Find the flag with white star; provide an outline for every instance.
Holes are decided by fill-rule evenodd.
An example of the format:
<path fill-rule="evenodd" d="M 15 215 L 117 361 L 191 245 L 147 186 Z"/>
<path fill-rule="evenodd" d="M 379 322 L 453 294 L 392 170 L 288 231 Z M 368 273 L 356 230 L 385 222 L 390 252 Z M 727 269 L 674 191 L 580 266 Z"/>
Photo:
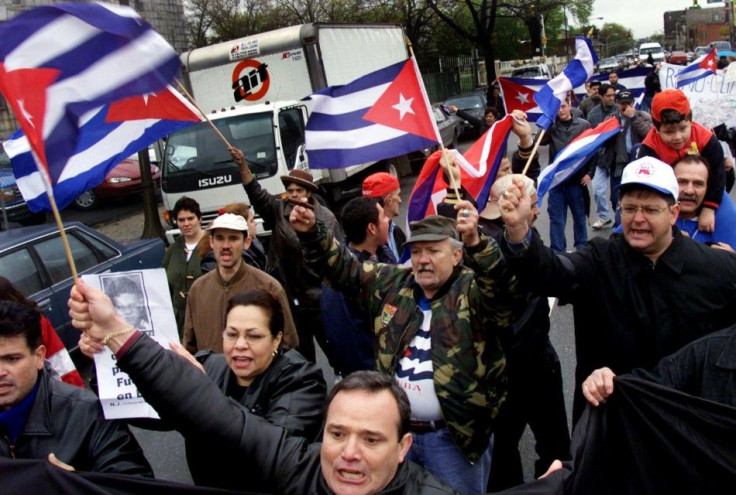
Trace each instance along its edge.
<path fill-rule="evenodd" d="M 312 111 L 306 127 L 305 145 L 311 169 L 338 168 L 390 158 L 435 145 L 441 140 L 415 60 L 411 58 L 363 76 L 345 85 L 329 87 L 314 93 L 304 99 L 313 101 Z"/>
<path fill-rule="evenodd" d="M 675 75 L 676 85 L 677 88 L 690 84 L 700 79 L 716 74 L 717 68 L 717 60 L 716 49 L 714 46 L 711 51 L 704 55 L 696 59 L 690 64 L 681 70 Z"/>
<path fill-rule="evenodd" d="M 180 62 L 176 51 L 130 7 L 99 3 L 69 3 L 44 6 L 27 11 L 0 25 L 0 90 L 13 110 L 41 167 L 40 172 L 47 173 L 51 184 L 55 184 L 72 156 L 76 154 L 82 119 L 95 109 L 123 98 L 161 90 L 171 81 L 179 69 Z"/>
<path fill-rule="evenodd" d="M 51 185 L 57 207 L 61 209 L 70 204 L 77 196 L 101 183 L 109 171 L 122 160 L 143 149 L 153 142 L 177 130 L 202 122 L 197 109 L 175 90 L 169 86 L 155 93 L 129 97 L 92 110 L 82 118 L 83 123 L 79 128 L 79 135 L 75 152 L 68 160 L 62 172 Z M 29 141 L 20 129 L 3 144 L 10 159 L 19 189 L 31 211 L 52 211 L 47 192 L 47 184 L 40 165 L 32 152 Z"/>

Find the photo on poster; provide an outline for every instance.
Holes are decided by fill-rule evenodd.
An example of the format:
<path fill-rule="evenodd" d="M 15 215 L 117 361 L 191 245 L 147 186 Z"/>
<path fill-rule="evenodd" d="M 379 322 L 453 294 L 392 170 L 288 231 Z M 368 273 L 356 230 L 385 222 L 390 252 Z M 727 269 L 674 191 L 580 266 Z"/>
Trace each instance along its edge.
<path fill-rule="evenodd" d="M 142 273 L 138 272 L 100 274 L 100 281 L 102 289 L 110 298 L 117 311 L 123 318 L 137 329 L 152 334 L 154 329 L 150 312 L 148 299 Z"/>

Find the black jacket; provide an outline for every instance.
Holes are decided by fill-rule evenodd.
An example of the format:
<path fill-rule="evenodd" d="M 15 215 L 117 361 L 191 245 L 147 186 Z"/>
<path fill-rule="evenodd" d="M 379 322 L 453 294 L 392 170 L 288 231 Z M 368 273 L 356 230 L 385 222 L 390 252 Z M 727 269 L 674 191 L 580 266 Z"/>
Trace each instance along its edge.
<path fill-rule="evenodd" d="M 291 435 L 305 437 L 311 441 L 315 439 L 321 426 L 323 409 L 326 393 L 326 386 L 321 370 L 293 349 L 278 355 L 265 372 L 256 378 L 240 397 L 232 397 L 235 402 L 251 413 L 263 418 L 272 424 L 282 427 Z M 186 452 L 191 475 L 197 485 L 239 490 L 244 489 L 243 480 L 248 479 L 247 490 L 268 493 L 270 484 L 263 482 L 261 471 L 249 463 L 242 462 L 237 452 L 212 442 L 208 437 L 193 435 L 186 437 Z M 207 376 L 216 384 L 222 393 L 228 396 L 235 384 L 235 379 L 223 355 L 207 351 L 196 354 L 196 358 L 204 365 Z"/>
<path fill-rule="evenodd" d="M 211 380 L 183 359 L 167 351 L 143 334 L 137 333 L 117 354 L 119 367 L 131 376 L 146 400 L 154 407 L 164 420 L 170 421 L 177 429 L 186 435 L 196 433 L 223 447 L 238 449 L 240 465 L 250 464 L 262 473 L 274 492 L 286 495 L 321 494 L 332 493 L 326 485 L 320 467 L 320 444 L 288 435 L 286 430 L 252 414 L 225 396 Z M 380 494 L 431 495 L 453 493 L 452 489 L 422 469 L 407 461 L 400 465 L 395 477 Z"/>
<path fill-rule="evenodd" d="M 0 457 L 23 459 L 46 459 L 49 453 L 54 453 L 58 459 L 72 466 L 77 470 L 135 475 L 153 477 L 153 473 L 136 440 L 123 422 L 115 420 L 105 420 L 99 400 L 92 392 L 51 378 L 45 369 L 39 373 L 37 394 L 23 429 L 13 446 L 4 434 L 0 440 Z"/>
<path fill-rule="evenodd" d="M 728 252 L 716 250 L 683 236 L 677 228 L 673 228 L 673 242 L 655 263 L 630 247 L 621 234 L 613 234 L 610 239 L 595 238 L 575 253 L 555 256 L 534 233 L 528 250 L 517 253 L 512 252 L 505 241 L 502 245 L 510 267 L 524 285 L 545 295 L 559 297 L 561 303 L 573 303 L 577 362 L 574 412 L 573 416 L 576 421 L 585 403 L 580 390 L 581 384 L 593 370 L 605 366 L 609 367 L 617 374 L 627 373 L 636 367 L 651 368 L 662 358 L 706 334 L 736 323 L 736 256 Z"/>

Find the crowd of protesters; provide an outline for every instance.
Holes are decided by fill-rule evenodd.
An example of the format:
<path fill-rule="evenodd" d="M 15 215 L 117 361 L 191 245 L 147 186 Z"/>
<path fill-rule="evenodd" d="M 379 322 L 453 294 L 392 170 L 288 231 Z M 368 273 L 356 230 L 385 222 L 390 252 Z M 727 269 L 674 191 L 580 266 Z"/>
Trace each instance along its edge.
<path fill-rule="evenodd" d="M 162 419 L 153 428 L 177 429 L 185 438 L 188 467 L 197 486 L 263 493 L 334 493 L 471 494 L 508 489 L 552 494 L 555 485 L 588 494 L 608 475 L 584 460 L 600 459 L 579 445 L 612 446 L 621 441 L 594 430 L 597 410 L 614 411 L 618 395 L 631 394 L 625 373 L 680 392 L 724 404 L 722 425 L 733 420 L 736 306 L 736 211 L 727 193 L 727 163 L 716 133 L 693 121 L 689 101 L 680 90 L 664 90 L 652 96 L 650 112 L 635 109 L 632 94 L 614 78 L 608 83 L 591 85 L 578 110 L 564 100 L 546 139 L 551 159 L 584 130 L 609 118 L 618 119 L 622 130 L 581 168 L 549 193 L 550 246 L 533 226 L 539 211 L 536 183 L 540 168 L 531 128 L 523 112 L 512 111 L 512 129 L 520 144 L 502 163 L 485 205 L 476 204 L 457 183 L 439 214 L 412 222 L 406 234 L 395 222 L 401 205 L 400 182 L 387 172 L 366 177 L 360 198 L 353 199 L 336 215 L 316 199 L 318 188 L 309 172 L 296 169 L 282 178 L 286 197 L 272 196 L 259 185 L 240 150 L 230 149 L 252 206 L 232 203 L 204 230 L 198 203 L 182 197 L 172 212 L 183 235 L 168 249 L 164 262 L 181 343 L 166 351 L 145 334 L 138 317 L 130 317 L 102 292 L 80 282 L 73 287 L 69 302 L 73 325 L 81 331 L 79 349 L 89 357 L 107 347 Z M 0 302 L 0 420 L 3 458 L 45 459 L 65 469 L 152 477 L 151 469 L 124 420 L 106 421 L 91 392 L 56 381 L 51 363 L 66 382 L 83 385 L 61 350 L 49 359 L 55 336 L 38 308 L 1 279 L 5 301 Z M 573 307 L 576 361 L 572 444 L 564 403 L 559 356 L 550 342 L 549 296 Z M 733 479 L 736 465 L 710 469 L 708 454 L 691 462 L 706 466 L 649 483 L 662 488 L 673 479 Z M 527 424 L 536 439 L 535 482 L 525 488 L 518 443 Z M 315 340 L 336 372 L 337 384 L 327 384 L 316 362 Z M 446 178 L 460 179 L 454 154 L 443 152 L 440 162 Z M 256 237 L 254 215 L 260 216 L 272 233 L 266 250 Z M 503 116 L 494 107 L 472 124 L 484 130 Z M 565 245 L 565 222 L 570 208 L 575 225 L 574 248 Z M 638 485 L 624 474 L 615 482 L 636 492 Z M 588 238 L 588 227 L 611 235 Z M 528 160 L 532 164 L 528 178 L 519 174 Z M 589 222 L 592 202 L 598 218 Z M 724 456 L 736 459 L 733 446 Z"/>

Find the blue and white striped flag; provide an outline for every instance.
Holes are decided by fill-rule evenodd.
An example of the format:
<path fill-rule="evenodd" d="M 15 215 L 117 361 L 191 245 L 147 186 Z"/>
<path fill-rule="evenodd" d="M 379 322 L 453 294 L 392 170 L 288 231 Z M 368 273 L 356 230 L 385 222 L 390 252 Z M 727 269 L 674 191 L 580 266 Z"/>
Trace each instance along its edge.
<path fill-rule="evenodd" d="M 552 79 L 534 95 L 534 100 L 542 111 L 542 115 L 537 119 L 536 124 L 544 129 L 548 129 L 554 121 L 562 101 L 567 95 L 568 91 L 573 89 L 582 84 L 592 75 L 598 58 L 589 39 L 584 37 L 577 37 L 576 42 L 576 53 L 575 57 L 558 76 Z"/>
<path fill-rule="evenodd" d="M 676 85 L 677 88 L 690 84 L 700 79 L 717 74 L 717 63 L 716 50 L 715 46 L 708 53 L 698 58 L 681 70 L 675 75 Z"/>
<path fill-rule="evenodd" d="M 71 159 L 76 153 L 81 128 L 96 115 L 96 109 L 128 97 L 153 93 L 164 88 L 179 70 L 180 63 L 176 51 L 134 11 L 128 7 L 109 4 L 68 3 L 43 6 L 23 13 L 0 26 L 0 90 L 12 108 L 36 158 L 41 175 L 45 176 L 49 193 Z"/>
<path fill-rule="evenodd" d="M 538 204 L 541 208 L 544 195 L 551 189 L 561 184 L 581 168 L 606 141 L 617 134 L 620 130 L 619 120 L 615 118 L 609 118 L 594 128 L 586 130 L 574 139 L 563 149 L 558 153 L 553 162 L 543 169 L 538 178 Z"/>
<path fill-rule="evenodd" d="M 430 147 L 442 141 L 414 57 L 363 76 L 345 85 L 328 87 L 304 98 L 313 102 L 312 112 L 308 121 L 305 134 L 305 149 L 308 155 L 310 169 L 337 168 L 399 156 L 413 151 Z"/>

